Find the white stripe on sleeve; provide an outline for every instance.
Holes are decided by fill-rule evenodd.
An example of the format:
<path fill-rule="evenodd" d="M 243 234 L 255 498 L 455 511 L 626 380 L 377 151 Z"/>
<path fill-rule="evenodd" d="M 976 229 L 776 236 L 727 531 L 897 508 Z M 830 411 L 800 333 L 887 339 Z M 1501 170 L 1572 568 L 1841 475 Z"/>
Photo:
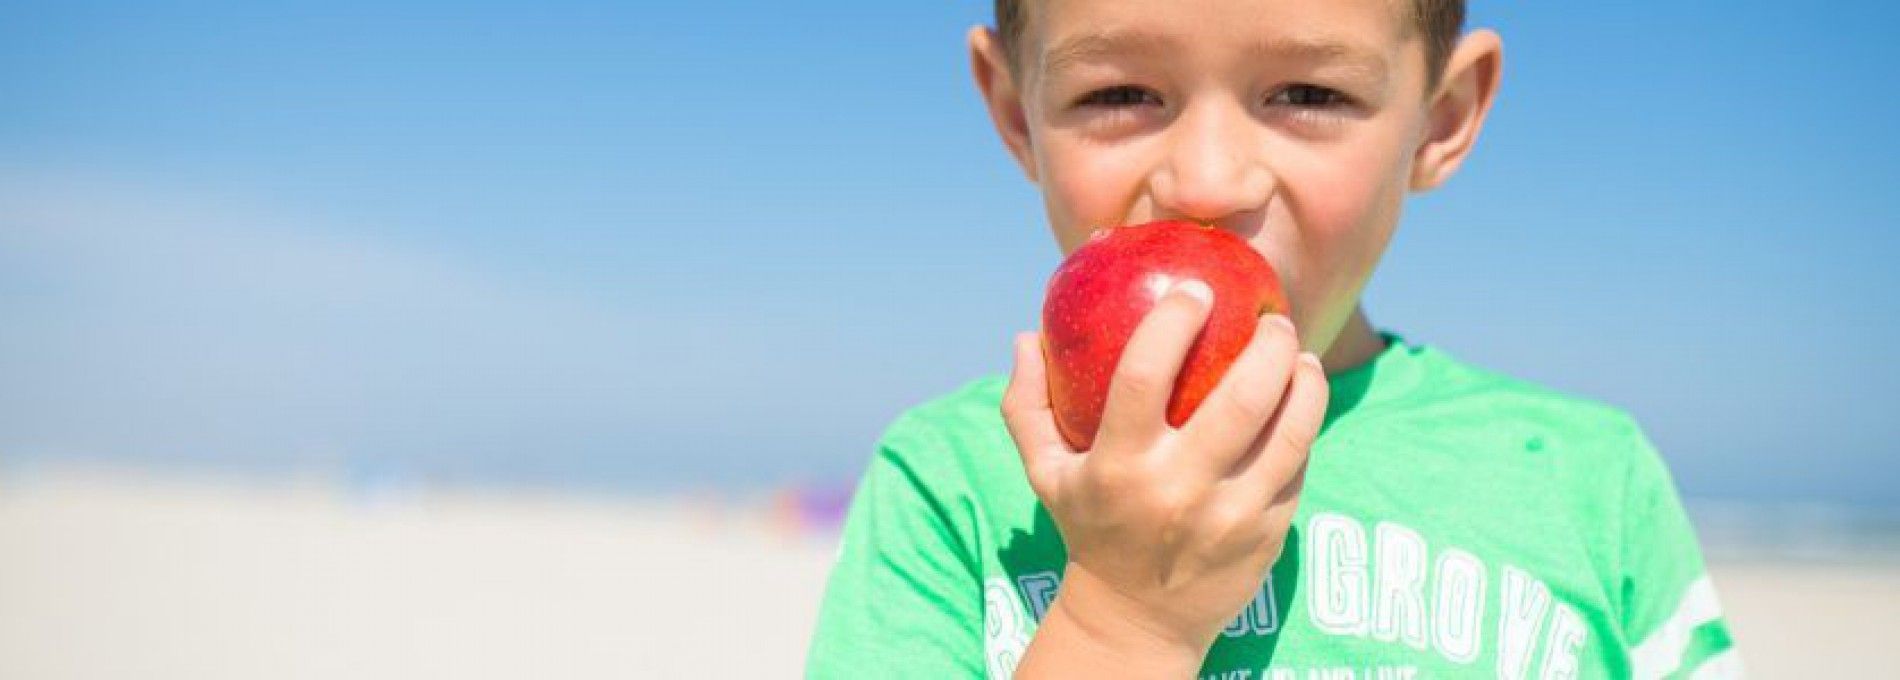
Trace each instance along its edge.
<path fill-rule="evenodd" d="M 1631 650 L 1633 677 L 1642 680 L 1663 678 L 1679 668 L 1690 643 L 1693 631 L 1698 627 L 1721 617 L 1721 608 L 1711 581 L 1705 574 L 1687 587 L 1675 611 L 1648 637 Z"/>
<path fill-rule="evenodd" d="M 1691 680 L 1740 680 L 1745 677 L 1742 661 L 1739 654 L 1733 649 L 1728 649 L 1710 657 L 1692 673 Z"/>

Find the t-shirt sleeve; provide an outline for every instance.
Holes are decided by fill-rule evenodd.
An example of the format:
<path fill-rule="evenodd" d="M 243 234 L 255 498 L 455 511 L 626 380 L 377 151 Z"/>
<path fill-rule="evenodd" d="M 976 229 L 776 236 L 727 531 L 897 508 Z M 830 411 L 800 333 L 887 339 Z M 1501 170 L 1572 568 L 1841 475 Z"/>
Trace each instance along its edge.
<path fill-rule="evenodd" d="M 1635 678 L 1740 678 L 1740 663 L 1714 587 L 1706 571 L 1694 531 L 1673 484 L 1673 480 L 1653 446 L 1638 432 L 1633 463 L 1625 493 L 1622 526 L 1624 547 L 1621 586 L 1625 638 L 1630 644 L 1631 675 Z"/>
<path fill-rule="evenodd" d="M 970 546 L 953 518 L 966 509 L 967 495 L 957 492 L 954 477 L 940 472 L 951 453 L 941 439 L 909 419 L 902 419 L 886 434 L 861 481 L 845 519 L 837 561 L 830 575 L 805 669 L 809 678 L 913 677 L 950 678 L 983 676 L 981 588 Z"/>

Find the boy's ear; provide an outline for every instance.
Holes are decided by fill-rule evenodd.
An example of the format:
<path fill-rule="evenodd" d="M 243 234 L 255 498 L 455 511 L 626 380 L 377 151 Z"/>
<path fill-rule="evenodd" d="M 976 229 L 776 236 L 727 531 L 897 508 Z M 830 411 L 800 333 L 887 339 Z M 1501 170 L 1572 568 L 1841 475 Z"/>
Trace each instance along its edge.
<path fill-rule="evenodd" d="M 1469 33 L 1460 40 L 1448 59 L 1437 90 L 1429 99 L 1425 134 L 1415 156 L 1410 184 L 1412 191 L 1427 191 L 1440 186 L 1454 174 L 1473 148 L 1499 88 L 1502 65 L 1501 39 L 1494 31 L 1480 29 Z"/>
<path fill-rule="evenodd" d="M 985 26 L 975 26 L 969 32 L 968 37 L 973 73 L 977 86 L 995 126 L 1007 149 L 1032 183 L 1038 179 L 1031 151 L 1027 117 L 1021 94 L 1000 43 L 993 30 Z"/>

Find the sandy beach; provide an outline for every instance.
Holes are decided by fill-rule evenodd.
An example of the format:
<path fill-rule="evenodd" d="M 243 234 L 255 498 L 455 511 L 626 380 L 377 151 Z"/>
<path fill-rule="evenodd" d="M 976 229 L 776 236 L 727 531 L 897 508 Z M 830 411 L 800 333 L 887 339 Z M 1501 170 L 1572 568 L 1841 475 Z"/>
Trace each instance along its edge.
<path fill-rule="evenodd" d="M 0 483 L 0 677 L 27 679 L 132 678 L 257 678 L 796 677 L 834 544 L 823 532 L 802 532 L 774 518 L 767 504 L 494 492 L 348 493 L 320 481 L 265 484 L 212 479 L 158 479 L 128 474 L 62 473 Z M 1817 670 L 1867 677 L 1891 672 L 1886 634 L 1900 625 L 1900 564 L 1875 560 L 1775 561 L 1722 559 L 1711 568 L 1753 677 L 1812 677 Z"/>

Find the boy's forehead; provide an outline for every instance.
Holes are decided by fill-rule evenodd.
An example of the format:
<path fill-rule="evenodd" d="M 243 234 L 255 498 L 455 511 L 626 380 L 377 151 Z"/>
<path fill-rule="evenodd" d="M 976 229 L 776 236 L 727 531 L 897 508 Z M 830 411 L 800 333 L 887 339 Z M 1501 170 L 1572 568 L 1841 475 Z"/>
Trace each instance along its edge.
<path fill-rule="evenodd" d="M 1226 43 L 1269 52 L 1295 52 L 1338 57 L 1376 58 L 1391 53 L 1412 35 L 1412 0 L 1102 0 L 1032 0 L 1025 3 L 1028 13 L 1023 45 L 1045 71 L 1065 62 L 1111 52 L 1158 52 L 1176 49 L 1189 42 L 1200 44 Z"/>

